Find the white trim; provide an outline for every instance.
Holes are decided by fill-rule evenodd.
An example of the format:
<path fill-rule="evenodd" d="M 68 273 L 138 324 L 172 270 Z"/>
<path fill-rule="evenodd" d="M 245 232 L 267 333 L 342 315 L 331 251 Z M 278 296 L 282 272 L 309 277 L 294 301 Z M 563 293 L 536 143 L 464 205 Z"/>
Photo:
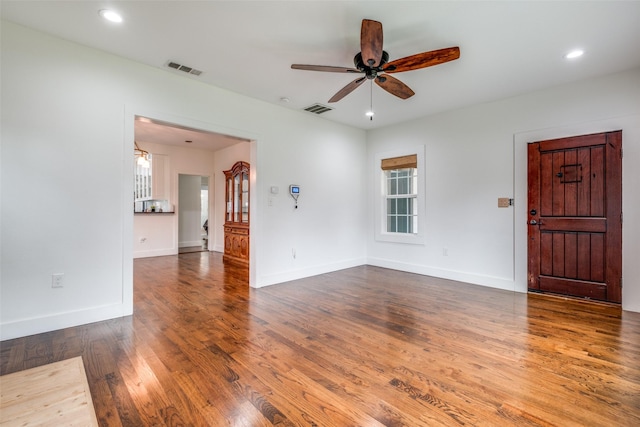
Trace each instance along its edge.
<path fill-rule="evenodd" d="M 377 173 L 378 185 L 374 192 L 374 236 L 376 241 L 384 242 L 410 244 L 424 245 L 426 236 L 425 232 L 426 224 L 426 182 L 425 145 L 413 146 L 415 147 L 376 153 L 374 156 L 374 180 Z M 418 210 L 418 232 L 410 234 L 396 233 L 390 233 L 386 232 L 386 222 L 384 202 L 385 202 L 384 194 L 386 182 L 384 171 L 380 167 L 382 159 L 413 155 L 417 155 L 417 177 L 418 185 L 416 202 Z"/>
<path fill-rule="evenodd" d="M 130 315 L 126 304 L 114 304 L 88 308 L 74 311 L 70 311 L 42 317 L 36 317 L 18 320 L 2 324 L 0 331 L 0 340 L 2 341 L 67 328 Z"/>
<path fill-rule="evenodd" d="M 202 241 L 200 240 L 195 240 L 193 241 L 185 241 L 179 242 L 178 246 L 179 248 L 188 247 L 202 246 Z"/>
<path fill-rule="evenodd" d="M 318 265 L 302 269 L 294 270 L 262 277 L 260 282 L 255 288 L 273 285 L 304 278 L 337 271 L 358 266 L 365 265 L 367 261 L 363 258 L 353 258 L 355 259 L 346 260 L 334 263 Z"/>
<path fill-rule="evenodd" d="M 476 285 L 480 285 L 510 291 L 514 291 L 514 282 L 511 278 L 474 274 L 455 270 L 451 270 L 428 266 L 419 264 L 415 264 L 380 258 L 368 258 L 367 263 L 369 265 L 423 275 L 462 282 Z"/>
<path fill-rule="evenodd" d="M 133 258 L 142 258 L 162 256 L 177 255 L 178 251 L 174 248 L 169 248 L 167 249 L 159 249 L 143 251 L 137 251 L 133 253 Z M 197 246 L 196 244 L 192 246 Z"/>

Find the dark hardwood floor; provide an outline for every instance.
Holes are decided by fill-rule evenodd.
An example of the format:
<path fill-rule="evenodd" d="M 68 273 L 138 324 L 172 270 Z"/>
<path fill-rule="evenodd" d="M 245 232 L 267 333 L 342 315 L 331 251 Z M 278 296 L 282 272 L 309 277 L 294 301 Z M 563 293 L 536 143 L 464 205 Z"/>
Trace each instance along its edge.
<path fill-rule="evenodd" d="M 509 292 L 367 266 L 359 267 L 260 289 L 248 289 L 246 272 L 222 265 L 221 254 L 205 252 L 135 260 L 135 315 L 128 317 L 2 342 L 0 372 L 4 374 L 82 355 L 99 423 L 104 426 L 293 426 L 478 426 L 640 426 L 640 315 L 611 306 L 550 297 Z"/>

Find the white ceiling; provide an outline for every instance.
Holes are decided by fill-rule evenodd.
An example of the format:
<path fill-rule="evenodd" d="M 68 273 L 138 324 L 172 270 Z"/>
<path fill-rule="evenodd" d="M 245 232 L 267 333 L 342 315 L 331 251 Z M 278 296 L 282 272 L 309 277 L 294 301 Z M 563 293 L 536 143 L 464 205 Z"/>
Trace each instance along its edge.
<path fill-rule="evenodd" d="M 303 1 L 23 1 L 1 0 L 1 14 L 5 19 L 184 76 L 284 107 L 300 110 L 315 103 L 327 104 L 329 98 L 353 79 L 354 75 L 291 70 L 292 63 L 351 67 L 359 46 L 361 19 L 381 20 L 384 30 L 384 47 L 392 60 L 421 52 L 452 46 L 460 46 L 461 56 L 459 60 L 429 68 L 394 74 L 417 93 L 409 100 L 401 100 L 373 85 L 374 121 L 369 121 L 364 114 L 370 105 L 370 90 L 368 81 L 342 100 L 332 105 L 335 109 L 322 115 L 326 119 L 365 129 L 380 127 L 444 111 L 494 100 L 604 74 L 640 67 L 640 1 Z M 102 8 L 110 8 L 123 14 L 124 22 L 120 24 L 107 23 L 97 13 Z M 204 71 L 197 77 L 165 67 L 170 60 Z M 575 47 L 585 49 L 585 56 L 573 61 L 564 60 L 563 55 Z"/>
<path fill-rule="evenodd" d="M 246 140 L 231 136 L 224 135 L 216 133 L 186 128 L 173 124 L 159 121 L 144 117 L 137 117 L 134 126 L 134 137 L 140 148 L 149 150 L 143 143 L 149 142 L 167 145 L 179 146 L 185 148 L 215 151 L 237 144 Z"/>

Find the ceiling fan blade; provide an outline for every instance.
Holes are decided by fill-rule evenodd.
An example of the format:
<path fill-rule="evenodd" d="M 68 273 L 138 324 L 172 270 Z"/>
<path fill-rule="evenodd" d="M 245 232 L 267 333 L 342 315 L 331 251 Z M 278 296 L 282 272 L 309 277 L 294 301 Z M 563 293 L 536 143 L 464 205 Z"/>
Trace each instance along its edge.
<path fill-rule="evenodd" d="M 460 52 L 459 47 L 452 47 L 416 54 L 389 62 L 384 68 L 385 73 L 393 73 L 414 70 L 440 64 L 458 59 L 460 56 Z"/>
<path fill-rule="evenodd" d="M 328 102 L 331 103 L 339 101 L 354 90 L 359 86 L 367 79 L 365 75 L 353 81 L 344 87 L 333 96 Z"/>
<path fill-rule="evenodd" d="M 383 31 L 381 22 L 365 19 L 363 19 L 361 29 L 361 52 L 363 63 L 371 67 L 378 66 L 381 60 L 383 51 Z"/>
<path fill-rule="evenodd" d="M 381 75 L 383 76 L 378 76 L 375 80 L 378 85 L 385 90 L 390 93 L 402 99 L 405 99 L 409 98 L 415 94 L 412 89 L 405 84 L 399 80 L 391 76 L 387 75 Z"/>
<path fill-rule="evenodd" d="M 292 64 L 291 67 L 293 69 L 315 71 L 327 72 L 348 73 L 361 73 L 361 71 L 357 69 L 353 68 L 346 67 L 332 66 L 308 65 L 302 64 Z"/>

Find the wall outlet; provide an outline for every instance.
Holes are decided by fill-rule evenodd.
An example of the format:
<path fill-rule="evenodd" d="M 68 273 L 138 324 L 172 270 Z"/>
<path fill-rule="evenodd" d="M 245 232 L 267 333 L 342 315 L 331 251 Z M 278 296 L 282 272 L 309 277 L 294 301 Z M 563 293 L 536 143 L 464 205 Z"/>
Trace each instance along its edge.
<path fill-rule="evenodd" d="M 57 274 L 52 274 L 52 288 L 62 288 L 63 286 L 63 280 L 64 274 L 62 273 L 55 273 Z"/>
<path fill-rule="evenodd" d="M 448 248 L 443 248 L 442 253 L 443 256 L 448 256 Z"/>

